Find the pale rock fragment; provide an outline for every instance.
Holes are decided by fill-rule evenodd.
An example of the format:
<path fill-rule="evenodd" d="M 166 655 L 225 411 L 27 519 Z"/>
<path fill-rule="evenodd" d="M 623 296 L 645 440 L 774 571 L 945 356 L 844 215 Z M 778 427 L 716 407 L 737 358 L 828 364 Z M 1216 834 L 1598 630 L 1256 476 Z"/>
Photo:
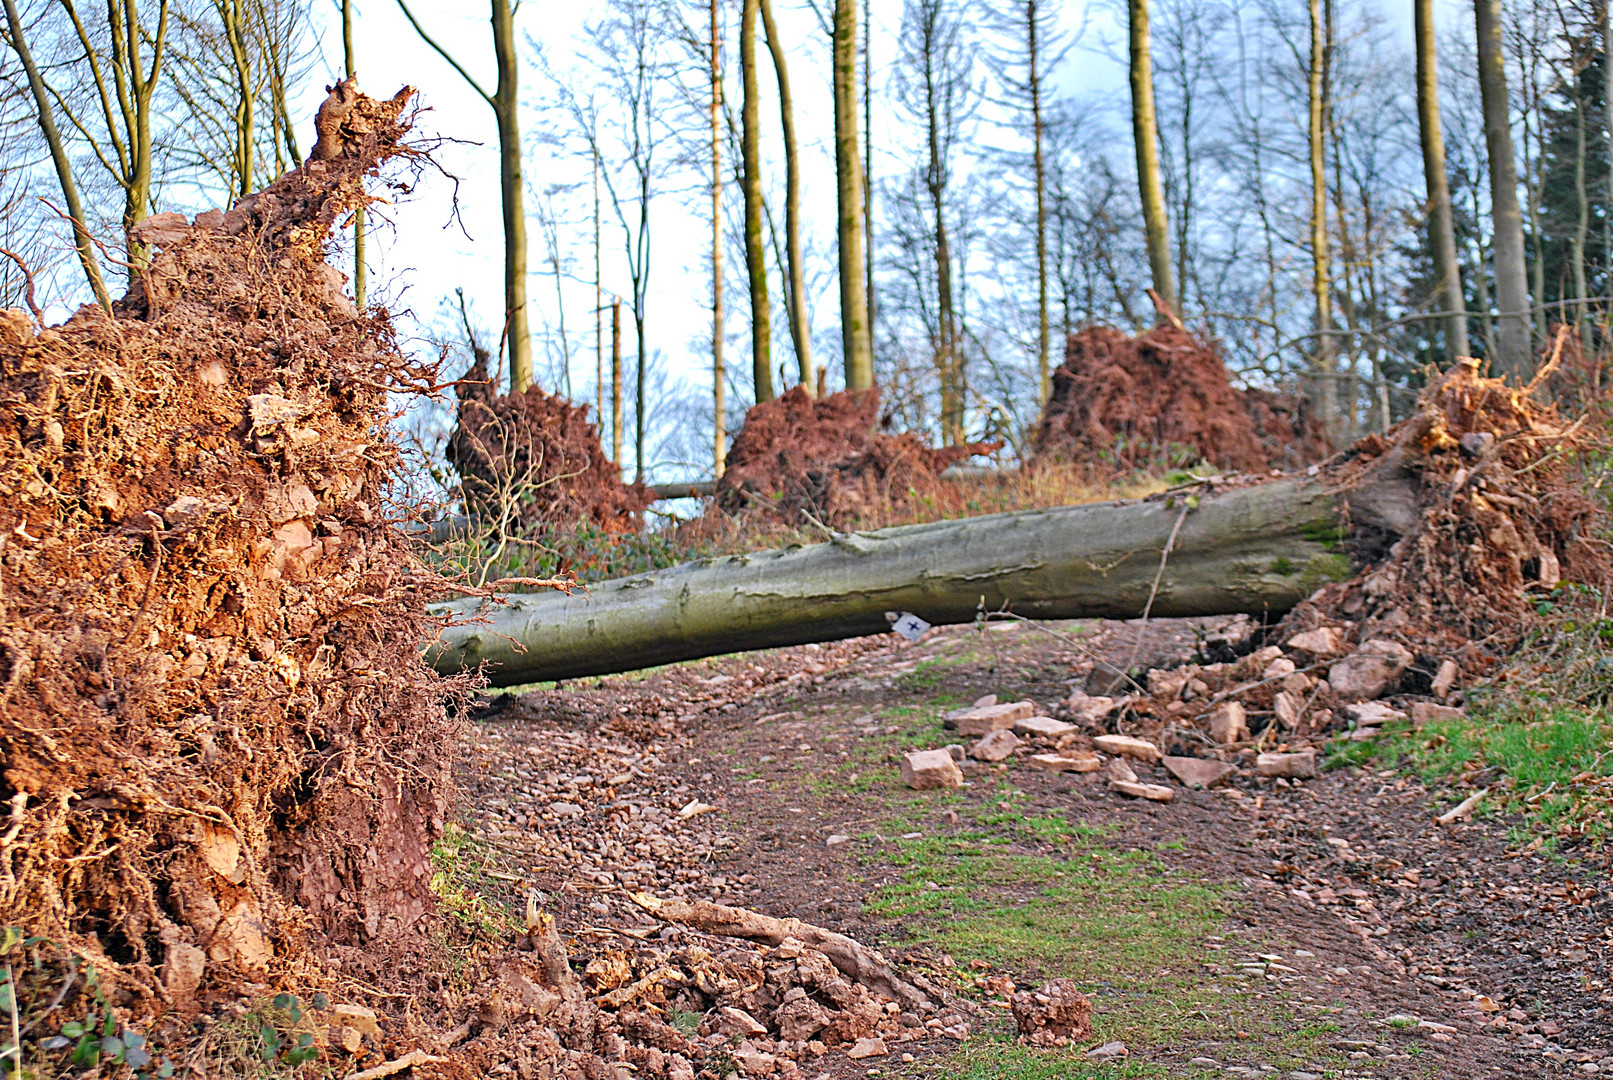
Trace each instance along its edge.
<path fill-rule="evenodd" d="M 1317 776 L 1316 761 L 1316 754 L 1313 749 L 1291 753 L 1261 753 L 1256 758 L 1256 774 L 1263 777 L 1279 777 L 1293 779 L 1308 779 Z"/>
<path fill-rule="evenodd" d="M 1242 704 L 1234 699 L 1219 703 L 1213 710 L 1210 717 L 1210 735 L 1219 744 L 1228 745 L 1246 741 L 1249 737 L 1246 712 Z"/>
<path fill-rule="evenodd" d="M 1076 725 L 1068 723 L 1044 716 L 1033 716 L 1017 721 L 1012 730 L 1020 736 L 1054 739 L 1078 730 Z"/>
<path fill-rule="evenodd" d="M 1324 626 L 1311 630 L 1302 632 L 1293 636 L 1285 643 L 1287 648 L 1308 654 L 1317 658 L 1324 658 L 1338 655 L 1344 651 L 1346 644 L 1346 636 L 1340 628 Z"/>
<path fill-rule="evenodd" d="M 1374 699 L 1386 692 L 1409 668 L 1414 658 L 1410 651 L 1398 643 L 1384 639 L 1374 639 L 1365 643 L 1351 655 L 1333 664 L 1329 670 L 1328 678 L 1333 691 L 1342 699 L 1354 701 Z"/>
<path fill-rule="evenodd" d="M 1448 697 L 1460 673 L 1458 665 L 1452 660 L 1446 658 L 1441 664 L 1432 683 L 1431 693 L 1442 702 Z"/>
<path fill-rule="evenodd" d="M 1298 670 L 1294 662 L 1286 657 L 1279 657 L 1266 666 L 1262 674 L 1262 679 L 1273 680 L 1293 674 Z"/>
<path fill-rule="evenodd" d="M 1151 764 L 1159 761 L 1162 753 L 1156 745 L 1143 739 L 1122 735 L 1100 735 L 1093 739 L 1094 746 L 1100 751 L 1113 755 L 1131 757 Z"/>
<path fill-rule="evenodd" d="M 963 775 L 957 764 L 946 750 L 921 750 L 907 753 L 903 757 L 900 768 L 903 782 L 912 789 L 919 790 L 960 787 L 963 782 Z"/>
<path fill-rule="evenodd" d="M 1058 753 L 1040 754 L 1031 756 L 1025 760 L 1030 767 L 1055 772 L 1094 772 L 1102 767 L 1102 760 L 1095 754 L 1078 751 L 1063 751 Z"/>
<path fill-rule="evenodd" d="M 1356 704 L 1342 706 L 1339 711 L 1344 718 L 1353 722 L 1359 727 L 1375 727 L 1391 721 L 1407 719 L 1406 713 L 1377 701 L 1368 701 Z"/>
<path fill-rule="evenodd" d="M 999 762 L 1009 757 L 1021 742 L 1012 730 L 997 730 L 988 734 L 978 741 L 973 748 L 969 750 L 969 756 L 979 761 L 992 762 Z"/>
<path fill-rule="evenodd" d="M 956 718 L 958 733 L 964 735 L 983 735 L 996 730 L 1011 729 L 1017 721 L 1037 714 L 1036 706 L 1029 700 L 971 708 Z"/>
<path fill-rule="evenodd" d="M 1164 803 L 1168 803 L 1174 800 L 1174 790 L 1166 786 L 1139 782 L 1119 780 L 1111 780 L 1109 785 L 1110 789 L 1126 796 Z"/>
<path fill-rule="evenodd" d="M 1447 706 L 1429 702 L 1416 702 L 1411 705 L 1411 718 L 1416 728 L 1420 729 L 1431 723 L 1463 720 L 1466 716 L 1465 708 Z"/>
<path fill-rule="evenodd" d="M 886 1055 L 889 1051 L 883 1039 L 878 1037 L 866 1037 L 858 1039 L 847 1053 L 848 1059 L 859 1060 Z"/>
<path fill-rule="evenodd" d="M 1164 756 L 1161 762 L 1169 773 L 1185 786 L 1196 788 L 1210 788 L 1222 783 L 1236 770 L 1230 763 L 1210 759 L 1172 756 Z"/>
<path fill-rule="evenodd" d="M 1283 689 L 1274 696 L 1273 709 L 1277 722 L 1286 730 L 1292 730 L 1296 728 L 1301 718 L 1303 704 L 1299 696 Z"/>

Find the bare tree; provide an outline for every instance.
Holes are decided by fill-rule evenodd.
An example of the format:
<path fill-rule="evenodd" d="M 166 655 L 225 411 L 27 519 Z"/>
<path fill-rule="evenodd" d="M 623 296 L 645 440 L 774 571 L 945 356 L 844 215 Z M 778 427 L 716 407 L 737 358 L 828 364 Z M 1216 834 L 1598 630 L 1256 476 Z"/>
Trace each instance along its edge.
<path fill-rule="evenodd" d="M 721 57 L 722 42 L 719 0 L 709 0 L 710 30 L 709 53 L 710 95 L 709 104 L 709 132 L 711 181 L 712 344 L 714 445 L 713 450 L 713 479 L 721 479 L 725 471 L 726 457 L 726 373 L 724 361 L 724 305 L 723 282 L 722 199 L 723 182 L 721 164 L 720 116 L 723 106 L 723 79 Z M 597 167 L 596 163 L 596 237 L 597 233 Z"/>
<path fill-rule="evenodd" d="M 760 0 L 760 11 L 775 72 L 778 90 L 786 168 L 786 188 L 785 223 L 787 267 L 784 279 L 785 303 L 794 348 L 799 366 L 801 384 L 810 396 L 817 396 L 811 352 L 811 333 L 806 303 L 804 259 L 801 247 L 801 208 L 800 204 L 801 166 L 786 54 L 772 12 L 771 0 Z"/>
<path fill-rule="evenodd" d="M 499 138 L 501 203 L 504 235 L 505 328 L 500 342 L 508 341 L 511 391 L 520 392 L 532 384 L 533 376 L 527 296 L 527 248 L 519 108 L 517 53 L 514 24 L 515 6 L 508 0 L 490 0 L 490 16 L 497 81 L 494 91 L 488 92 L 460 62 L 435 41 L 414 15 L 405 0 L 398 0 L 399 6 L 420 37 L 458 72 L 494 113 Z"/>
<path fill-rule="evenodd" d="M 774 398 L 771 369 L 771 307 L 763 232 L 763 187 L 761 171 L 759 93 L 756 71 L 757 61 L 755 43 L 759 0 L 742 0 L 740 32 L 740 55 L 742 90 L 741 184 L 744 203 L 744 247 L 749 289 L 752 356 L 752 379 L 754 400 L 759 404 Z"/>
<path fill-rule="evenodd" d="M 865 268 L 862 251 L 864 220 L 862 165 L 857 127 L 857 0 L 833 0 L 832 81 L 834 103 L 842 339 L 846 387 L 850 390 L 865 390 L 873 387 L 872 353 Z"/>
<path fill-rule="evenodd" d="M 1469 355 L 1465 302 L 1457 256 L 1444 138 L 1441 122 L 1433 0 L 1413 0 L 1417 61 L 1417 92 L 1419 127 L 1428 207 L 1428 240 L 1433 259 L 1436 280 L 1435 299 L 1445 310 L 1447 360 L 1453 363 L 1458 356 Z"/>
<path fill-rule="evenodd" d="M 1128 0 L 1131 106 L 1133 135 L 1140 197 L 1145 228 L 1147 250 L 1154 289 L 1163 303 L 1173 311 L 1178 304 L 1172 277 L 1168 224 L 1160 175 L 1157 122 L 1154 97 L 1148 0 Z"/>
<path fill-rule="evenodd" d="M 1522 218 L 1517 196 L 1517 179 L 1503 48 L 1500 0 L 1474 0 L 1479 79 L 1488 152 L 1493 228 L 1493 253 L 1496 300 L 1499 307 L 1496 370 L 1523 380 L 1531 366 L 1531 349 L 1528 288 Z"/>

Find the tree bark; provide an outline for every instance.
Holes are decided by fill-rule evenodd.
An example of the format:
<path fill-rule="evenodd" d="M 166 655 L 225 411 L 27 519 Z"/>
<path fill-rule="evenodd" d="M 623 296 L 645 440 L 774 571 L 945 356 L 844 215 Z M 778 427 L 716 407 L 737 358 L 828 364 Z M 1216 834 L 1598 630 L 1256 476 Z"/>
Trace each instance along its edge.
<path fill-rule="evenodd" d="M 835 0 L 833 11 L 832 71 L 838 216 L 839 267 L 842 335 L 846 388 L 857 392 L 874 386 L 871 340 L 863 249 L 864 209 L 861 153 L 857 117 L 857 0 Z"/>
<path fill-rule="evenodd" d="M 486 616 L 486 623 L 453 626 L 428 648 L 428 661 L 445 674 L 483 665 L 493 686 L 612 673 L 737 651 L 826 641 L 886 631 L 886 612 L 909 611 L 934 624 L 972 623 L 981 604 L 1032 618 L 1138 618 L 1159 576 L 1151 614 L 1172 617 L 1284 612 L 1322 584 L 1350 573 L 1350 563 L 1331 543 L 1352 523 L 1392 534 L 1409 532 L 1419 518 L 1408 481 L 1384 474 L 1345 493 L 1319 482 L 1279 481 L 1204 497 L 1195 510 L 1156 499 L 1019 512 L 839 536 L 830 543 L 709 560 L 591 586 L 587 593 L 513 595 L 503 607 L 469 599 L 439 609 Z M 1181 526 L 1162 573 L 1160 555 L 1179 519 Z"/>
<path fill-rule="evenodd" d="M 1319 0 L 1309 0 L 1311 47 L 1308 75 L 1308 141 L 1311 188 L 1309 236 L 1313 268 L 1312 285 L 1316 342 L 1311 368 L 1316 382 L 1318 409 L 1324 425 L 1338 443 L 1340 432 L 1340 417 L 1332 332 L 1330 258 L 1327 227 L 1324 128 L 1324 62 L 1326 40 Z"/>
<path fill-rule="evenodd" d="M 624 409 L 623 396 L 621 313 L 621 301 L 619 297 L 612 302 L 612 366 L 611 381 L 612 403 L 612 460 L 619 468 L 622 463 L 622 426 Z"/>
<path fill-rule="evenodd" d="M 1532 367 L 1528 288 L 1521 212 L 1517 195 L 1517 178 L 1502 41 L 1501 0 L 1475 0 L 1475 19 L 1479 76 L 1490 179 L 1493 221 L 1493 258 L 1498 311 L 1497 354 L 1493 359 L 1494 371 L 1525 383 Z"/>
<path fill-rule="evenodd" d="M 804 258 L 801 248 L 800 200 L 800 161 L 786 55 L 774 21 L 770 0 L 760 0 L 760 11 L 768 46 L 775 71 L 780 104 L 782 133 L 786 163 L 786 190 L 785 223 L 787 266 L 785 300 L 792 341 L 799 365 L 801 384 L 810 396 L 817 397 L 811 354 L 811 335 L 807 312 L 804 276 Z"/>
<path fill-rule="evenodd" d="M 1153 88 L 1148 0 L 1129 0 L 1130 81 L 1134 143 L 1148 257 L 1154 291 L 1173 312 L 1178 306 L 1172 271 L 1167 216 L 1159 163 L 1158 131 Z"/>
<path fill-rule="evenodd" d="M 1434 302 L 1448 313 L 1444 320 L 1447 363 L 1454 363 L 1457 357 L 1471 355 L 1464 298 L 1454 233 L 1454 223 L 1442 128 L 1437 71 L 1437 41 L 1433 0 L 1414 0 L 1414 14 L 1417 66 L 1416 70 L 1418 115 L 1428 208 L 1428 238 L 1436 280 Z"/>
<path fill-rule="evenodd" d="M 713 478 L 720 480 L 726 470 L 726 390 L 722 226 L 721 208 L 722 188 L 720 129 L 719 123 L 723 101 L 723 86 L 721 60 L 721 43 L 720 0 L 710 0 L 710 81 L 709 130 L 712 184 L 711 198 L 712 296 L 712 338 L 714 383 L 713 400 L 714 443 Z M 598 276 L 597 259 L 598 206 L 596 154 L 596 281 Z"/>
<path fill-rule="evenodd" d="M 534 383 L 526 289 L 527 255 L 523 168 L 519 122 L 517 43 L 510 0 L 491 0 L 491 14 L 498 78 L 493 100 L 500 145 L 501 204 L 505 239 L 505 305 L 510 358 L 510 391 L 522 392 Z"/>
<path fill-rule="evenodd" d="M 871 5 L 864 4 L 861 43 L 863 63 L 862 70 L 861 102 L 863 111 L 863 138 L 862 183 L 864 200 L 863 217 L 866 305 L 870 344 L 875 333 L 878 310 L 877 289 L 875 275 L 876 252 L 875 245 L 875 204 L 872 180 L 873 162 L 871 72 Z M 820 393 L 826 392 L 819 377 Z"/>
<path fill-rule="evenodd" d="M 1046 403 L 1051 393 L 1049 290 L 1049 278 L 1047 264 L 1047 227 L 1046 180 L 1041 83 L 1042 78 L 1039 34 L 1040 0 L 1026 0 L 1028 85 L 1032 115 L 1033 153 L 1033 170 L 1036 210 L 1036 248 L 1038 283 L 1038 366 L 1041 401 Z"/>
<path fill-rule="evenodd" d="M 744 206 L 744 245 L 749 287 L 754 401 L 760 403 L 774 399 L 770 355 L 771 335 L 770 306 L 763 229 L 762 187 L 759 139 L 759 91 L 757 82 L 755 42 L 759 0 L 743 0 L 739 41 L 742 84 L 741 122 L 742 189 Z"/>

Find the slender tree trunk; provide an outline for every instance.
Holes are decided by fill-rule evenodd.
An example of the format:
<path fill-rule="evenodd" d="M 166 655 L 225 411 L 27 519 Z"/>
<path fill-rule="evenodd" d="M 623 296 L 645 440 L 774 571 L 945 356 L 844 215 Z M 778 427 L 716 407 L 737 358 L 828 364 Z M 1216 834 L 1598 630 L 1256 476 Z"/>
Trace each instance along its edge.
<path fill-rule="evenodd" d="M 934 254 L 937 294 L 937 321 L 933 331 L 933 350 L 941 391 L 940 416 L 943 440 L 950 446 L 962 442 L 962 396 L 958 382 L 957 343 L 950 249 L 945 221 L 946 191 L 949 169 L 942 150 L 942 116 L 935 68 L 939 28 L 937 8 L 925 8 L 923 56 L 929 161 L 926 182 L 932 205 Z"/>
<path fill-rule="evenodd" d="M 1591 348 L 1591 328 L 1587 302 L 1586 253 L 1589 225 L 1589 206 L 1586 182 L 1586 124 L 1584 101 L 1583 69 L 1576 75 L 1574 89 L 1575 148 L 1574 171 L 1576 226 L 1571 241 L 1571 271 L 1575 298 L 1578 302 L 1573 309 L 1585 355 L 1589 356 Z"/>
<path fill-rule="evenodd" d="M 244 198 L 254 190 L 255 115 L 256 88 L 243 25 L 240 0 L 215 0 L 214 6 L 230 53 L 235 82 L 234 167 L 236 175 L 235 197 Z M 119 35 L 114 28 L 114 48 L 119 43 Z M 137 36 L 131 35 L 137 43 Z"/>
<path fill-rule="evenodd" d="M 1493 255 L 1498 315 L 1497 352 L 1493 362 L 1497 373 L 1524 381 L 1532 368 L 1528 289 L 1521 213 L 1517 195 L 1517 179 L 1502 42 L 1501 0 L 1475 0 L 1475 16 L 1479 77 L 1489 165 L 1493 222 Z"/>
<path fill-rule="evenodd" d="M 712 337 L 714 388 L 713 399 L 714 442 L 713 479 L 722 479 L 726 463 L 726 390 L 722 226 L 721 208 L 722 188 L 720 122 L 723 99 L 721 48 L 720 0 L 710 0 L 710 83 L 709 128 L 711 168 L 711 216 L 712 304 L 713 320 Z"/>
<path fill-rule="evenodd" d="M 786 305 L 793 345 L 799 363 L 801 384 L 809 396 L 818 397 L 811 357 L 811 336 L 806 304 L 804 276 L 804 258 L 801 248 L 800 197 L 800 164 L 786 55 L 773 18 L 771 0 L 760 0 L 760 11 L 776 76 L 780 103 L 786 170 L 785 236 L 788 265 L 786 277 Z"/>
<path fill-rule="evenodd" d="M 1428 238 L 1436 280 L 1434 303 L 1449 313 L 1444 319 L 1447 363 L 1453 363 L 1457 357 L 1470 355 L 1465 304 L 1454 232 L 1454 225 L 1441 120 L 1437 71 L 1437 38 L 1434 16 L 1434 0 L 1414 0 L 1418 116 L 1428 207 Z"/>
<path fill-rule="evenodd" d="M 1153 87 L 1148 0 L 1128 0 L 1129 21 L 1130 77 L 1133 132 L 1140 196 L 1144 221 L 1147 251 L 1154 291 L 1173 312 L 1178 304 L 1173 281 L 1167 216 L 1159 163 L 1158 134 Z"/>
<path fill-rule="evenodd" d="M 755 39 L 759 0 L 743 0 L 740 33 L 740 58 L 743 94 L 741 111 L 742 125 L 741 149 L 744 208 L 744 241 L 750 300 L 754 399 L 758 404 L 774 398 L 770 354 L 771 336 L 770 303 L 763 232 L 759 129 L 759 92 L 757 83 Z"/>
<path fill-rule="evenodd" d="M 622 431 L 624 411 L 623 389 L 621 314 L 621 299 L 616 297 L 612 306 L 612 375 L 611 382 L 612 404 L 612 461 L 620 468 L 622 461 Z"/>
<path fill-rule="evenodd" d="M 1601 11 L 1601 34 L 1603 49 L 1603 61 L 1604 131 L 1609 159 L 1609 164 L 1606 182 L 1608 186 L 1607 197 L 1608 205 L 1613 206 L 1613 0 L 1603 0 Z M 1613 274 L 1613 214 L 1609 214 L 1603 221 L 1605 273 Z M 1613 293 L 1613 275 L 1608 284 L 1609 292 Z M 1609 344 L 1604 339 L 1604 348 Z"/>
<path fill-rule="evenodd" d="M 863 10 L 863 23 L 861 41 L 863 63 L 861 93 L 863 113 L 864 150 L 862 166 L 865 277 L 866 302 L 871 349 L 873 337 L 876 332 L 877 308 L 874 192 L 872 182 L 873 156 L 871 77 L 871 4 L 865 4 Z M 820 393 L 825 391 L 820 377 Z"/>
<path fill-rule="evenodd" d="M 365 209 L 361 206 L 354 214 L 354 293 L 356 305 L 361 309 L 365 307 L 367 294 L 366 232 Z M 341 26 L 346 74 L 350 78 L 356 76 L 355 44 L 352 21 L 351 0 L 341 0 Z"/>
<path fill-rule="evenodd" d="M 1338 391 L 1332 336 L 1330 258 L 1327 225 L 1324 129 L 1324 54 L 1326 46 L 1320 0 L 1309 0 L 1311 47 L 1308 75 L 1308 139 L 1311 192 L 1309 238 L 1312 257 L 1315 343 L 1312 366 L 1317 385 L 1319 408 L 1324 424 L 1335 437 L 1340 433 Z"/>
<path fill-rule="evenodd" d="M 605 437 L 606 416 L 606 387 L 603 344 L 603 331 L 604 311 L 602 281 L 602 253 L 601 208 L 599 185 L 600 160 L 597 148 L 597 140 L 591 140 L 591 145 L 595 146 L 593 154 L 593 231 L 594 281 L 596 293 L 595 319 L 596 339 L 596 415 L 602 443 Z M 613 455 L 613 461 L 619 462 L 619 455 Z"/>
<path fill-rule="evenodd" d="M 864 390 L 873 388 L 871 333 L 863 251 L 865 220 L 860 145 L 857 129 L 857 0 L 834 0 L 832 64 L 838 216 L 839 263 L 842 339 L 847 390 Z"/>
<path fill-rule="evenodd" d="M 496 118 L 500 145 L 501 204 L 504 228 L 506 333 L 509 345 L 511 392 L 522 392 L 533 384 L 533 377 L 527 296 L 527 244 L 524 208 L 524 182 L 519 123 L 518 72 L 517 44 L 510 0 L 491 0 L 491 20 L 499 81 L 492 102 Z"/>
<path fill-rule="evenodd" d="M 1044 148 L 1044 124 L 1041 87 L 1042 77 L 1039 32 L 1040 0 L 1026 0 L 1025 8 L 1027 31 L 1028 88 L 1032 113 L 1033 165 L 1036 211 L 1036 247 L 1038 282 L 1038 366 L 1041 400 L 1047 401 L 1051 392 L 1050 327 L 1045 153 Z"/>
<path fill-rule="evenodd" d="M 56 126 L 49 92 L 35 62 L 14 0 L 3 0 L 12 45 L 22 63 L 35 104 L 37 121 L 47 144 L 62 192 L 66 212 L 71 219 L 77 256 L 91 290 L 102 308 L 110 313 L 111 301 L 95 257 L 78 187 L 72 173 L 71 162 L 64 142 Z"/>

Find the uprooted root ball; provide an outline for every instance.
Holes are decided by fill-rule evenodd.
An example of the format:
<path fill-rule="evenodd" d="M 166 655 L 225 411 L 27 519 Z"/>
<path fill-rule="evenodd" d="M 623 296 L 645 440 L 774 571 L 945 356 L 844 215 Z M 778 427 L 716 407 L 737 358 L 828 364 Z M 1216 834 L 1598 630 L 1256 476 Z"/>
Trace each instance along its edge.
<path fill-rule="evenodd" d="M 80 952 L 137 1011 L 195 1008 L 198 994 L 281 973 L 311 946 L 406 939 L 431 909 L 429 853 L 447 806 L 452 727 L 444 704 L 455 692 L 421 663 L 418 646 L 434 632 L 423 603 L 440 585 L 385 516 L 398 454 L 388 433 L 388 393 L 428 386 L 431 374 L 398 352 L 385 311 L 356 311 L 324 257 L 332 226 L 363 204 L 362 177 L 413 151 L 403 145 L 410 88 L 387 102 L 367 98 L 348 83 L 335 87 L 320 112 L 321 142 L 307 164 L 226 212 L 157 215 L 135 228 L 134 240 L 155 253 L 111 314 L 88 306 L 59 327 L 38 328 L 16 310 L 0 313 L 0 789 L 10 811 L 0 834 L 0 925 L 16 925 Z"/>

